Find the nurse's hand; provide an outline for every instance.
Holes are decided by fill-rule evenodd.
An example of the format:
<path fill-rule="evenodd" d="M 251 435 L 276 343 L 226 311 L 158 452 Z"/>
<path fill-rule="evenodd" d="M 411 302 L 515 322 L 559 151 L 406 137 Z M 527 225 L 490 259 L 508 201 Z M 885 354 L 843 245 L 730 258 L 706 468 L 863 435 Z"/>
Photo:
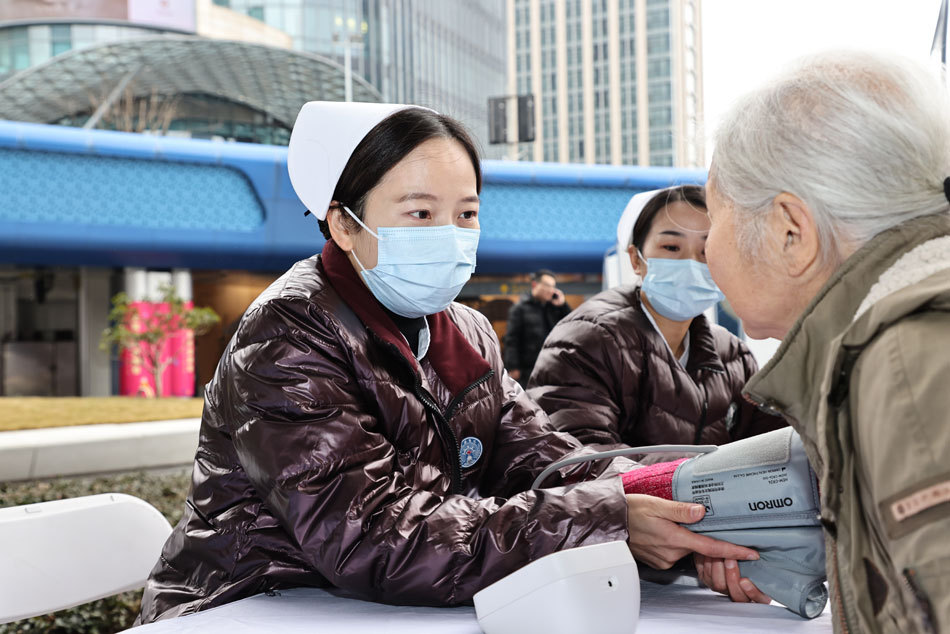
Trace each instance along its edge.
<path fill-rule="evenodd" d="M 628 520 L 628 543 L 635 558 L 657 569 L 667 569 L 686 555 L 696 553 L 717 559 L 750 560 L 759 559 L 756 551 L 695 533 L 679 525 L 681 523 L 693 523 L 702 519 L 705 509 L 703 505 L 672 501 L 648 495 L 632 494 L 626 496 Z"/>
<path fill-rule="evenodd" d="M 771 602 L 771 598 L 759 591 L 749 579 L 740 577 L 738 565 L 736 560 L 713 558 L 696 553 L 694 559 L 699 579 L 704 585 L 713 590 L 727 595 L 735 602 L 754 602 L 767 604 Z"/>

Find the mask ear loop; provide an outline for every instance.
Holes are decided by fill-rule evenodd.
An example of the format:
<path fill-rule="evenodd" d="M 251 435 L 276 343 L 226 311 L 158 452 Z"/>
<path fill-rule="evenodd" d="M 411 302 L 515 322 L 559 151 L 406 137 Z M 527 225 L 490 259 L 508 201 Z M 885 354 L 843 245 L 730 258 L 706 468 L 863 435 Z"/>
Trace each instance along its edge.
<path fill-rule="evenodd" d="M 365 230 L 379 241 L 383 241 L 384 239 L 374 232 L 364 223 L 346 206 L 342 204 L 342 208 Z M 360 268 L 362 272 L 366 272 L 367 270 L 358 257 L 355 250 L 350 251 Z"/>
<path fill-rule="evenodd" d="M 644 268 L 648 268 L 647 260 L 640 250 L 639 249 L 635 247 L 635 248 L 637 255 L 641 262 Z M 645 277 L 645 274 L 644 276 L 641 277 Z"/>
<path fill-rule="evenodd" d="M 346 206 L 342 204 L 342 207 L 358 224 L 375 238 L 380 241 L 386 240 L 380 237 L 377 233 L 373 231 L 362 221 Z"/>
<path fill-rule="evenodd" d="M 345 205 L 340 206 L 364 229 L 379 241 L 383 241 L 386 240 L 374 232 L 365 224 Z M 309 209 L 304 212 L 304 216 L 313 215 Z"/>
<path fill-rule="evenodd" d="M 351 250 L 350 253 L 352 254 L 354 258 L 357 262 L 362 272 L 367 272 L 367 270 L 361 262 L 356 254 L 355 250 Z"/>
<path fill-rule="evenodd" d="M 630 248 L 631 246 L 645 269 L 647 266 L 647 260 L 636 246 L 631 240 Z M 642 279 L 646 276 L 645 275 L 639 277 Z M 636 271 L 633 272 L 636 274 Z"/>

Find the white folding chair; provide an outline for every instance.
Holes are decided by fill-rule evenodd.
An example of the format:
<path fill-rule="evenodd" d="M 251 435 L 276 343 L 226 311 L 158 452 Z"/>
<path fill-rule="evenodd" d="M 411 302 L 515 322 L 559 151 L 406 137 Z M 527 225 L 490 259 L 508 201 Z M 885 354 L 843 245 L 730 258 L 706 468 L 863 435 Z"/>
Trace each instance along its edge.
<path fill-rule="evenodd" d="M 169 523 L 159 511 L 145 501 L 129 495 L 112 493 L 0 509 L 0 624 L 56 611 L 143 586 L 171 530 Z"/>

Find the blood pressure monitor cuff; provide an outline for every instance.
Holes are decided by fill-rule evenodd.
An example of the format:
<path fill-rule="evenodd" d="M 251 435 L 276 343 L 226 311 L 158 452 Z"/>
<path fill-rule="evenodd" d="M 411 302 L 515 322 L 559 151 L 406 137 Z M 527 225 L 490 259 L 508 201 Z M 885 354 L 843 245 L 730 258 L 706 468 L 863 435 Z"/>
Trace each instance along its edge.
<path fill-rule="evenodd" d="M 714 538 L 755 549 L 760 553 L 760 560 L 739 563 L 740 573 L 749 579 L 763 592 L 803 617 L 812 618 L 821 613 L 827 601 L 824 540 L 820 522 L 820 510 L 816 477 L 809 465 L 800 437 L 790 427 L 720 446 L 716 451 L 689 459 L 679 466 L 673 476 L 673 496 L 675 500 L 703 504 L 707 513 L 699 523 L 683 525 L 691 530 Z"/>

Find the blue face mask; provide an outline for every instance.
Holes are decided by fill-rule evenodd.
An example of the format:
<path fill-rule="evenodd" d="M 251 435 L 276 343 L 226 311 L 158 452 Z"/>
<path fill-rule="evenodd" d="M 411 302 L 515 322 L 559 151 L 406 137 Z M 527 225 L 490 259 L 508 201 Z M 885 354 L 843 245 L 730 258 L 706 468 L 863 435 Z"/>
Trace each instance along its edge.
<path fill-rule="evenodd" d="M 430 227 L 379 227 L 376 233 L 371 230 L 344 205 L 345 210 L 368 232 L 378 240 L 377 266 L 367 270 L 352 251 L 364 281 L 377 300 L 392 312 L 407 318 L 416 318 L 441 312 L 449 306 L 470 278 L 475 268 L 477 247 L 480 233 L 478 229 L 467 229 L 449 225 Z"/>
<path fill-rule="evenodd" d="M 707 265 L 691 259 L 677 259 L 651 258 L 647 261 L 647 272 L 642 284 L 642 291 L 658 314 L 675 321 L 686 321 L 694 318 L 723 299 L 723 295 L 713 280 Z"/>

